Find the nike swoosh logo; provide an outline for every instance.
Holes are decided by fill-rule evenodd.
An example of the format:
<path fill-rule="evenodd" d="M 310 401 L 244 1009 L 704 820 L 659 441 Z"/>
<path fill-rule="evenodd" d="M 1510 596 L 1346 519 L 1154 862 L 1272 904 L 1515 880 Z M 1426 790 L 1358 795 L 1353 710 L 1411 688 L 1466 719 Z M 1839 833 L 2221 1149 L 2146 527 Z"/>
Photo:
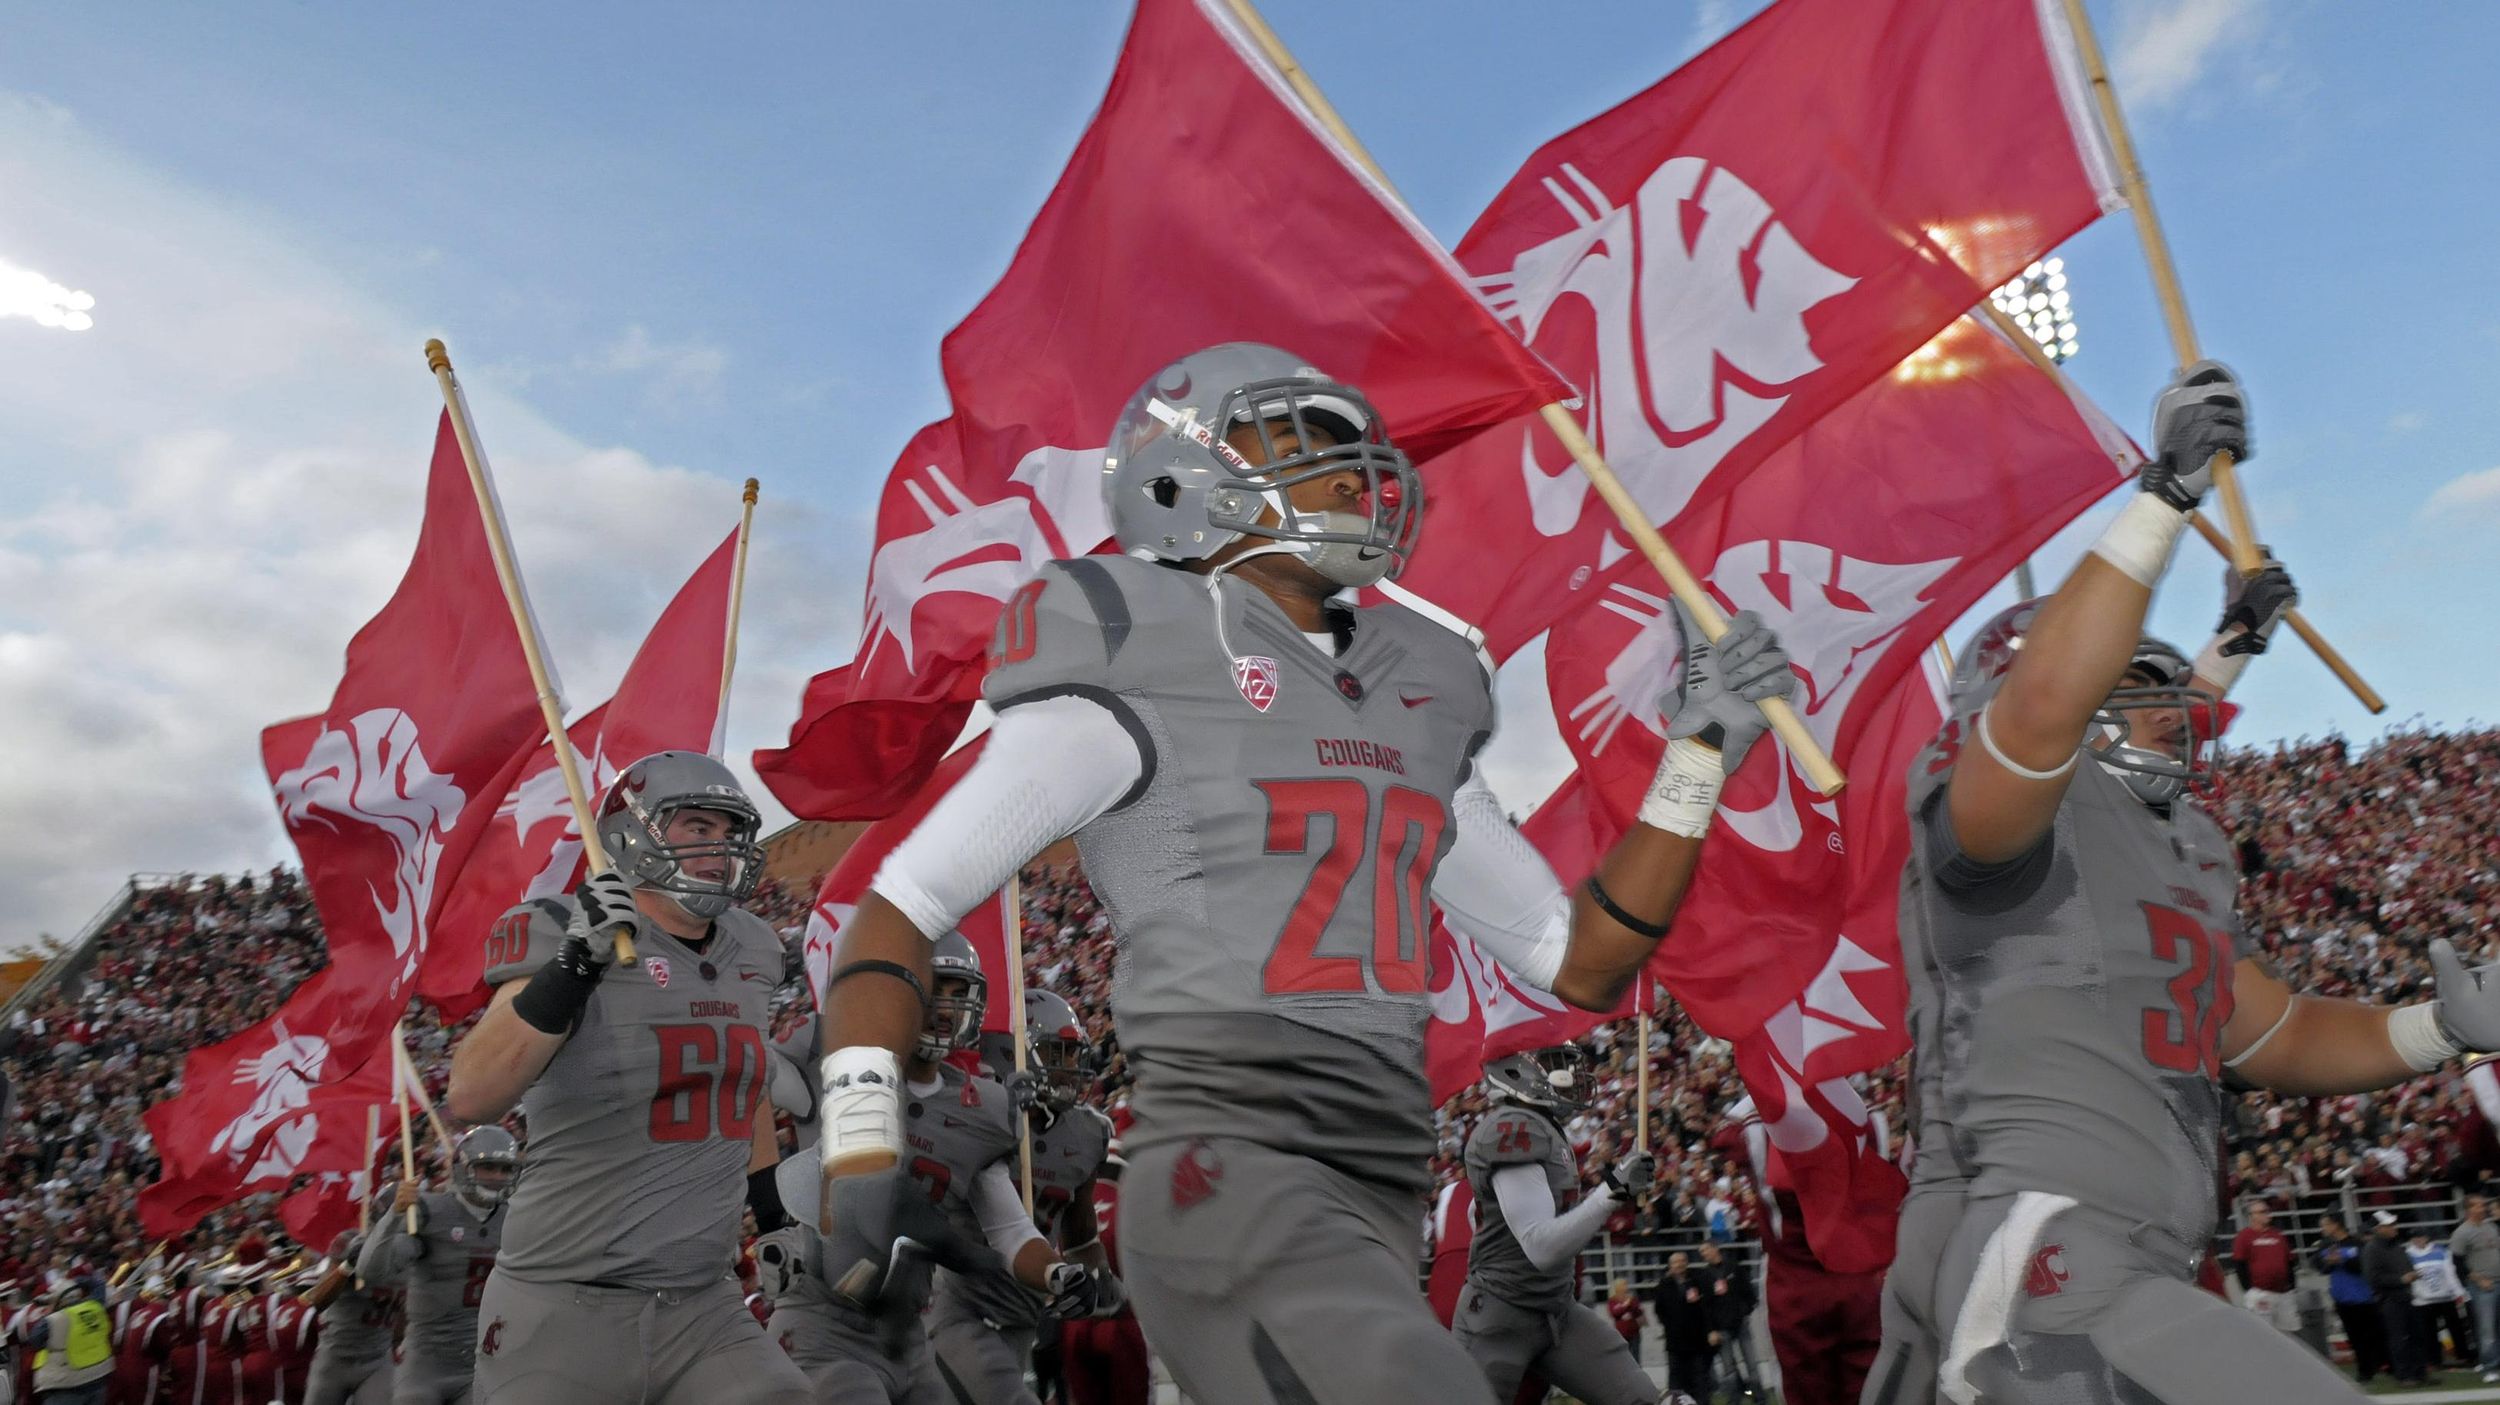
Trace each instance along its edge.
<path fill-rule="evenodd" d="M 741 980 L 754 981 L 764 983 L 770 983 L 767 977 L 758 973 L 742 970 L 739 974 Z"/>
<path fill-rule="evenodd" d="M 1399 697 L 1403 705 L 1410 709 L 1426 704 L 1434 700 L 1434 695 L 1410 696 L 1401 690 Z"/>

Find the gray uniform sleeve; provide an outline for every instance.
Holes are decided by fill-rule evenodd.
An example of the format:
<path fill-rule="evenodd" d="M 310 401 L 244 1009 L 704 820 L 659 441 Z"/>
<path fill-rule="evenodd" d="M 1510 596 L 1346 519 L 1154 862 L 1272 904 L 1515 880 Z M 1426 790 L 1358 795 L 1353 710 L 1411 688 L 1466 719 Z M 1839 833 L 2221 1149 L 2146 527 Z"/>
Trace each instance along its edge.
<path fill-rule="evenodd" d="M 356 1274 L 368 1283 L 398 1284 L 404 1281 L 408 1270 L 424 1253 L 422 1236 L 408 1234 L 404 1212 L 390 1212 L 367 1233 L 357 1259 Z M 420 1218 L 425 1213 L 420 1206 Z"/>
<path fill-rule="evenodd" d="M 1001 712 L 1027 699 L 1072 693 L 1110 695 L 1106 682 L 1112 678 L 1128 643 L 1132 625 L 1128 605 L 1111 568 L 1101 561 L 1082 560 L 1049 562 L 1005 603 L 994 634 L 989 658 L 991 670 L 983 682 L 983 698 Z"/>
<path fill-rule="evenodd" d="M 569 899 L 542 898 L 523 903 L 507 911 L 492 927 L 486 940 L 484 979 L 491 988 L 528 978 L 553 958 L 564 939 L 573 908 Z"/>
<path fill-rule="evenodd" d="M 2049 872 L 2054 856 L 2054 824 L 2028 852 L 2000 862 L 1984 862 L 1966 854 L 1952 825 L 1946 800 L 1952 776 L 1964 751 L 1981 745 L 1977 735 L 1978 714 L 1976 710 L 1948 719 L 1939 732 L 1911 763 L 1907 795 L 1912 823 L 1921 840 L 1914 859 L 1941 892 L 1959 899 L 1979 899 L 1984 907 L 2012 904 L 2036 889 Z"/>

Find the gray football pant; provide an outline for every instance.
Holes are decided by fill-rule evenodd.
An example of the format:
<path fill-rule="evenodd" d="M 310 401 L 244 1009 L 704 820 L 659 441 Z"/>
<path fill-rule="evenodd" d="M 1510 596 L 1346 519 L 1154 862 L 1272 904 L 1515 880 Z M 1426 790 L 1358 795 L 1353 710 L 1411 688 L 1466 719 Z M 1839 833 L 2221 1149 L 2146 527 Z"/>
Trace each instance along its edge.
<path fill-rule="evenodd" d="M 1038 1398 L 1025 1384 L 1035 1336 L 1033 1327 L 993 1327 L 958 1305 L 939 1307 L 929 1315 L 931 1344 L 939 1373 L 949 1392 L 949 1399 L 959 1405 L 1040 1405 Z"/>
<path fill-rule="evenodd" d="M 809 1405 L 807 1380 L 757 1324 L 734 1280 L 726 1278 L 699 1288 L 663 1293 L 517 1281 L 498 1269 L 488 1280 L 481 1307 L 476 1379 L 478 1405 Z"/>
<path fill-rule="evenodd" d="M 915 1319 L 899 1354 L 889 1354 L 879 1337 L 854 1315 L 825 1303 L 803 1299 L 776 1300 L 771 1322 L 772 1335 L 803 1374 L 818 1405 L 955 1405 L 938 1374 L 928 1339 Z"/>
<path fill-rule="evenodd" d="M 1455 1337 L 1438 1323 L 1417 1284 L 1424 1206 L 1418 1193 L 1348 1176 L 1314 1160 L 1231 1138 L 1155 1145 L 1132 1153 L 1123 1181 L 1117 1230 L 1127 1285 L 1147 1342 L 1195 1405 L 1492 1405 L 1491 1388 Z M 1194 1156 L 1195 1170 L 1185 1181 L 1186 1202 L 1174 1196 L 1173 1172 L 1183 1154 Z"/>
<path fill-rule="evenodd" d="M 392 1405 L 471 1405 L 475 1361 L 473 1355 L 450 1350 L 429 1339 L 405 1343 L 402 1361 L 394 1372 L 391 1394 Z"/>
<path fill-rule="evenodd" d="M 1873 1405 L 1936 1399 L 1960 1405 L 2257 1405 L 2343 1405 L 2363 1399 L 2357 1388 L 2296 1340 L 2193 1283 L 2193 1253 L 2164 1234 L 2044 1192 L 1972 1196 L 1940 1245 L 1909 1238 L 1935 1227 L 1904 1215 L 1894 1274 L 1907 1278 L 1898 1301 L 1887 1285 L 1885 1349 L 1870 1374 L 1865 1400 Z M 1929 1283 L 1900 1269 L 1919 1262 L 1937 1265 Z M 1895 1343 L 1895 1321 L 1919 1329 L 1919 1340 Z"/>
<path fill-rule="evenodd" d="M 1601 1314 L 1577 1301 L 1536 1311 L 1509 1303 L 1471 1284 L 1462 1291 L 1451 1330 L 1486 1377 L 1497 1402 L 1514 1400 L 1524 1377 L 1531 1373 L 1588 1405 L 1655 1405 L 1659 1388 L 1638 1365 L 1630 1346 Z"/>
<path fill-rule="evenodd" d="M 385 1344 L 385 1352 L 381 1356 L 352 1360 L 327 1357 L 317 1349 L 308 1377 L 305 1398 L 306 1405 L 388 1405 L 394 1389 L 394 1366 Z"/>

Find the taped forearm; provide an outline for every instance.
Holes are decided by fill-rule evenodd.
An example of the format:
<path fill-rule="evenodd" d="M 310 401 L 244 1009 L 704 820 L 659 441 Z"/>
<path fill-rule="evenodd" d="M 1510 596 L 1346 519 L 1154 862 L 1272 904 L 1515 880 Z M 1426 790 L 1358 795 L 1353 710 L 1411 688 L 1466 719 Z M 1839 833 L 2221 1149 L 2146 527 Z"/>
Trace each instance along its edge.
<path fill-rule="evenodd" d="M 1602 1227 L 1619 1203 L 1605 1187 L 1593 1191 L 1568 1211 L 1556 1213 L 1542 1167 L 1519 1163 L 1496 1170 L 1493 1183 L 1505 1221 L 1524 1253 L 1537 1268 L 1550 1272 L 1566 1268 Z"/>
<path fill-rule="evenodd" d="M 1571 900 L 1544 859 L 1503 816 L 1497 799 L 1480 778 L 1471 778 L 1452 799 L 1457 838 L 1433 878 L 1432 895 L 1453 929 L 1471 939 L 1485 954 L 1524 983 L 1548 992 L 1561 971 L 1571 932 Z"/>
<path fill-rule="evenodd" d="M 956 926 L 963 916 L 997 892 L 1033 855 L 1107 811 L 1131 790 L 1145 771 L 1136 740 L 1107 707 L 1079 695 L 1062 695 L 1013 706 L 1000 714 L 978 762 L 885 859 L 870 886 L 933 940 Z"/>

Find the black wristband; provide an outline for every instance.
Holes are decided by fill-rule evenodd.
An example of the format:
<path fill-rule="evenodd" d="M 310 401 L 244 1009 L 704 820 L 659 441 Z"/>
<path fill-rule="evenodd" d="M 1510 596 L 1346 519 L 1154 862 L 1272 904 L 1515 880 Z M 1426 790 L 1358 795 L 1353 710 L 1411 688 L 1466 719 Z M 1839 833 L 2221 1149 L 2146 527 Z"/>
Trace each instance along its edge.
<path fill-rule="evenodd" d="M 1593 872 L 1585 882 L 1584 887 L 1591 900 L 1610 918 L 1622 926 L 1654 941 L 1663 938 L 1670 929 L 1672 919 L 1654 924 L 1638 918 L 1619 906 L 1603 888 Z"/>
<path fill-rule="evenodd" d="M 535 1030 L 558 1036 L 570 1036 L 599 981 L 595 965 L 585 972 L 581 964 L 566 962 L 560 950 L 557 957 L 534 973 L 512 1003 L 511 1010 Z"/>
<path fill-rule="evenodd" d="M 777 1184 L 777 1166 L 769 1166 L 749 1172 L 747 1179 L 747 1205 L 754 1215 L 759 1233 L 770 1233 L 794 1223 L 784 1206 Z"/>
<path fill-rule="evenodd" d="M 834 987 L 852 976 L 862 974 L 881 974 L 900 980 L 909 986 L 918 999 L 925 1019 L 932 1003 L 926 984 L 909 968 L 892 961 L 871 958 L 852 961 L 833 972 L 826 982 L 825 990 L 828 1001 Z"/>

